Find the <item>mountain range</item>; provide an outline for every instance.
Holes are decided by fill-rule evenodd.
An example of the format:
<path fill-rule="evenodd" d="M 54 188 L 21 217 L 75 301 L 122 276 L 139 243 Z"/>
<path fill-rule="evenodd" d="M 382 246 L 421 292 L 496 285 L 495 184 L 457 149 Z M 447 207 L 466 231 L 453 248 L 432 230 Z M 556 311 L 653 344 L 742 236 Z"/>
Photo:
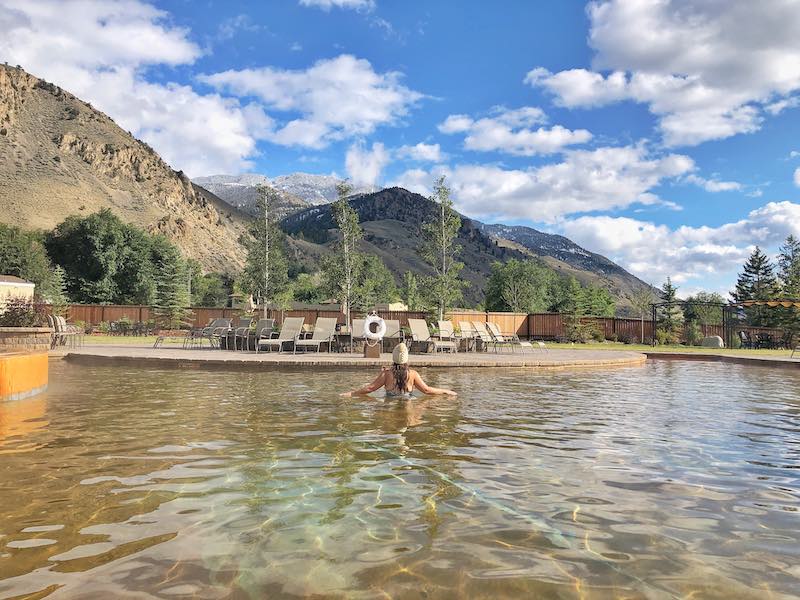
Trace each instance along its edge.
<path fill-rule="evenodd" d="M 256 174 L 209 176 L 190 181 L 182 172 L 171 169 L 152 148 L 121 129 L 110 117 L 56 86 L 16 68 L 0 65 L 0 221 L 28 228 L 51 228 L 71 214 L 86 215 L 106 207 L 126 221 L 170 237 L 187 257 L 198 259 L 207 271 L 237 272 L 246 258 L 240 241 L 254 212 L 257 185 L 274 187 L 280 196 L 279 211 L 293 259 L 313 268 L 331 248 L 336 234 L 329 203 L 336 199 L 336 176 L 298 173 L 271 178 Z M 468 304 L 480 303 L 492 262 L 536 256 L 557 271 L 609 289 L 624 313 L 631 290 L 647 285 L 608 259 L 578 246 L 566 238 L 525 227 L 481 223 L 464 216 L 459 234 L 464 277 L 470 284 L 464 295 Z M 425 274 L 428 269 L 416 253 L 422 223 L 433 215 L 434 205 L 424 197 L 399 187 L 376 191 L 356 190 L 351 200 L 364 230 L 363 250 L 380 256 L 398 281 L 406 270 Z"/>

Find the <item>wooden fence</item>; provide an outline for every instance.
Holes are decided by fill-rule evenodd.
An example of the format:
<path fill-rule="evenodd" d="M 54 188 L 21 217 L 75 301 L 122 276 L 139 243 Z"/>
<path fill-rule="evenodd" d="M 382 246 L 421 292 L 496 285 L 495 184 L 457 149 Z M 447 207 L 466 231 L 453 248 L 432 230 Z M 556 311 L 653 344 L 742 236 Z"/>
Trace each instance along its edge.
<path fill-rule="evenodd" d="M 496 323 L 503 333 L 516 333 L 520 338 L 549 340 L 563 339 L 566 334 L 563 316 L 559 313 L 538 313 L 534 314 L 461 310 L 453 310 L 447 316 L 457 327 L 459 321 L 479 321 Z M 126 318 L 134 322 L 145 322 L 152 318 L 150 307 L 141 305 L 88 305 L 74 304 L 69 307 L 69 321 L 95 325 L 105 322 L 111 322 Z M 653 338 L 654 328 L 652 320 L 609 317 L 586 317 L 583 322 L 592 323 L 602 332 L 605 339 L 638 342 L 643 338 L 648 343 Z M 279 324 L 288 316 L 304 317 L 306 323 L 314 323 L 318 317 L 335 317 L 339 323 L 346 323 L 345 315 L 338 310 L 309 309 L 305 310 L 268 310 L 268 318 L 275 318 Z M 192 326 L 199 327 L 216 318 L 236 318 L 244 313 L 241 309 L 228 308 L 192 307 Z M 409 318 L 429 319 L 428 313 L 408 311 L 377 311 L 381 318 L 399 320 L 402 326 L 407 326 Z M 759 334 L 769 334 L 777 338 L 783 337 L 783 330 L 775 328 L 742 327 L 735 329 L 746 331 L 752 336 Z M 724 338 L 723 325 L 702 325 L 700 329 L 703 336 L 717 335 Z"/>

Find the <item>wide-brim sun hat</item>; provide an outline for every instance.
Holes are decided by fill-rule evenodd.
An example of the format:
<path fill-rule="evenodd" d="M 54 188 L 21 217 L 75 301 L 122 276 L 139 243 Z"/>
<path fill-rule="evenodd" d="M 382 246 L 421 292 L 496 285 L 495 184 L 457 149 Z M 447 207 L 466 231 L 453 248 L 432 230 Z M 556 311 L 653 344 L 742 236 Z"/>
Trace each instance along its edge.
<path fill-rule="evenodd" d="M 401 342 L 394 348 L 392 356 L 393 358 L 393 363 L 399 365 L 408 364 L 409 358 L 409 353 L 406 344 Z"/>

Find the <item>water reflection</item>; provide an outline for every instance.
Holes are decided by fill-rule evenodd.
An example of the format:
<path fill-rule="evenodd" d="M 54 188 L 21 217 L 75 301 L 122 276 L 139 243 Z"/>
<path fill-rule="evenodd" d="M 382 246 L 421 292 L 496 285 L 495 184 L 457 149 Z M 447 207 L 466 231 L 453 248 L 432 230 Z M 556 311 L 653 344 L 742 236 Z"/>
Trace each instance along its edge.
<path fill-rule="evenodd" d="M 425 373 L 433 384 L 459 389 L 458 399 L 342 400 L 336 394 L 359 384 L 364 373 L 318 374 L 312 379 L 304 372 L 250 374 L 158 371 L 54 365 L 49 395 L 0 408 L 0 596 L 115 597 L 127 594 L 245 598 L 322 596 L 537 597 L 753 597 L 790 595 L 798 589 L 800 426 L 799 375 L 738 366 L 668 362 L 605 372 L 454 371 Z"/>

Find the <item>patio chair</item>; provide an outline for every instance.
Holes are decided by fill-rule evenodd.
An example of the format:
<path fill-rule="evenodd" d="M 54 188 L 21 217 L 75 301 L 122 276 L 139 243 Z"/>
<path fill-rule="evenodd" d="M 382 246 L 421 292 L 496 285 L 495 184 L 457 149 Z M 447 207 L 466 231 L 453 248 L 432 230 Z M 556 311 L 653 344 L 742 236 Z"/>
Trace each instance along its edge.
<path fill-rule="evenodd" d="M 458 350 L 458 341 L 456 338 L 454 328 L 452 321 L 445 320 L 441 320 L 437 322 L 439 331 L 437 344 L 445 344 L 445 347 L 450 348 L 452 352 L 456 353 Z"/>
<path fill-rule="evenodd" d="M 438 349 L 445 348 L 449 348 L 455 350 L 455 342 L 451 341 L 437 341 L 431 337 L 426 321 L 421 319 L 408 319 L 408 323 L 411 330 L 411 337 L 412 341 L 421 344 L 425 344 L 426 348 L 432 348 L 434 352 Z"/>
<path fill-rule="evenodd" d="M 358 319 L 351 319 L 350 344 L 350 349 L 353 353 L 356 340 L 365 340 L 364 331 L 364 327 L 365 319 L 362 318 Z"/>
<path fill-rule="evenodd" d="M 75 348 L 82 343 L 82 333 L 76 326 L 67 324 L 66 319 L 62 316 L 53 316 L 53 319 L 56 331 L 57 331 L 61 341 L 61 345 L 65 345 L 68 343 L 71 348 Z"/>
<path fill-rule="evenodd" d="M 247 331 L 243 338 L 242 351 L 250 351 L 250 334 L 252 333 L 254 337 L 254 346 L 261 337 L 270 338 L 275 335 L 273 331 L 275 319 L 260 319 L 256 322 L 255 327 Z"/>
<path fill-rule="evenodd" d="M 740 330 L 738 332 L 738 336 L 740 340 L 742 348 L 749 349 L 754 349 L 754 343 L 747 331 Z"/>
<path fill-rule="evenodd" d="M 460 331 L 458 337 L 464 341 L 465 351 L 472 351 L 477 350 L 477 333 L 472 323 L 468 321 L 459 321 L 458 324 Z"/>
<path fill-rule="evenodd" d="M 239 340 L 244 339 L 244 344 L 246 345 L 253 319 L 248 317 L 244 318 L 240 317 L 236 328 L 234 331 L 234 350 L 239 349 Z"/>
<path fill-rule="evenodd" d="M 497 343 L 496 341 L 487 328 L 485 323 L 480 321 L 473 321 L 472 323 L 476 333 L 476 339 L 481 341 L 482 347 L 485 352 L 492 344 L 497 352 Z"/>
<path fill-rule="evenodd" d="M 509 343 L 513 351 L 516 344 L 522 349 L 530 349 L 532 353 L 534 350 L 533 342 L 521 340 L 516 333 L 510 334 L 502 334 L 497 323 L 490 322 L 486 324 L 489 331 L 494 337 L 497 343 L 502 344 Z M 543 341 L 536 342 L 538 348 L 543 351 L 549 351 L 544 342 Z"/>
<path fill-rule="evenodd" d="M 280 332 L 277 337 L 272 337 L 271 333 L 268 338 L 264 335 L 257 338 L 256 347 L 256 352 L 260 351 L 261 346 L 266 346 L 268 350 L 275 346 L 281 353 L 285 344 L 290 343 L 294 344 L 299 338 L 304 322 L 304 317 L 287 317 L 284 321 Z"/>
<path fill-rule="evenodd" d="M 320 347 L 324 344 L 328 344 L 328 352 L 330 352 L 333 338 L 335 334 L 336 326 L 338 318 L 333 317 L 318 317 L 314 326 L 312 337 L 308 339 L 299 339 L 295 341 L 293 352 L 295 355 L 298 348 L 306 348 L 316 347 L 316 351 L 320 353 Z"/>
<path fill-rule="evenodd" d="M 213 327 L 207 337 L 212 347 L 219 348 L 221 347 L 221 341 L 223 337 L 227 335 L 232 328 L 232 319 L 219 319 L 220 323 L 215 327 Z"/>
<path fill-rule="evenodd" d="M 403 340 L 403 334 L 399 320 L 385 320 L 386 328 L 386 332 L 384 336 L 384 343 L 388 345 L 390 349 L 392 349 Z"/>
<path fill-rule="evenodd" d="M 203 327 L 195 328 L 191 329 L 184 339 L 184 348 L 192 348 L 196 343 L 201 349 L 203 340 L 208 340 L 211 347 L 214 347 L 214 341 L 213 337 L 215 333 L 222 328 L 229 329 L 231 323 L 230 319 L 217 318 L 209 321 L 207 325 Z"/>

